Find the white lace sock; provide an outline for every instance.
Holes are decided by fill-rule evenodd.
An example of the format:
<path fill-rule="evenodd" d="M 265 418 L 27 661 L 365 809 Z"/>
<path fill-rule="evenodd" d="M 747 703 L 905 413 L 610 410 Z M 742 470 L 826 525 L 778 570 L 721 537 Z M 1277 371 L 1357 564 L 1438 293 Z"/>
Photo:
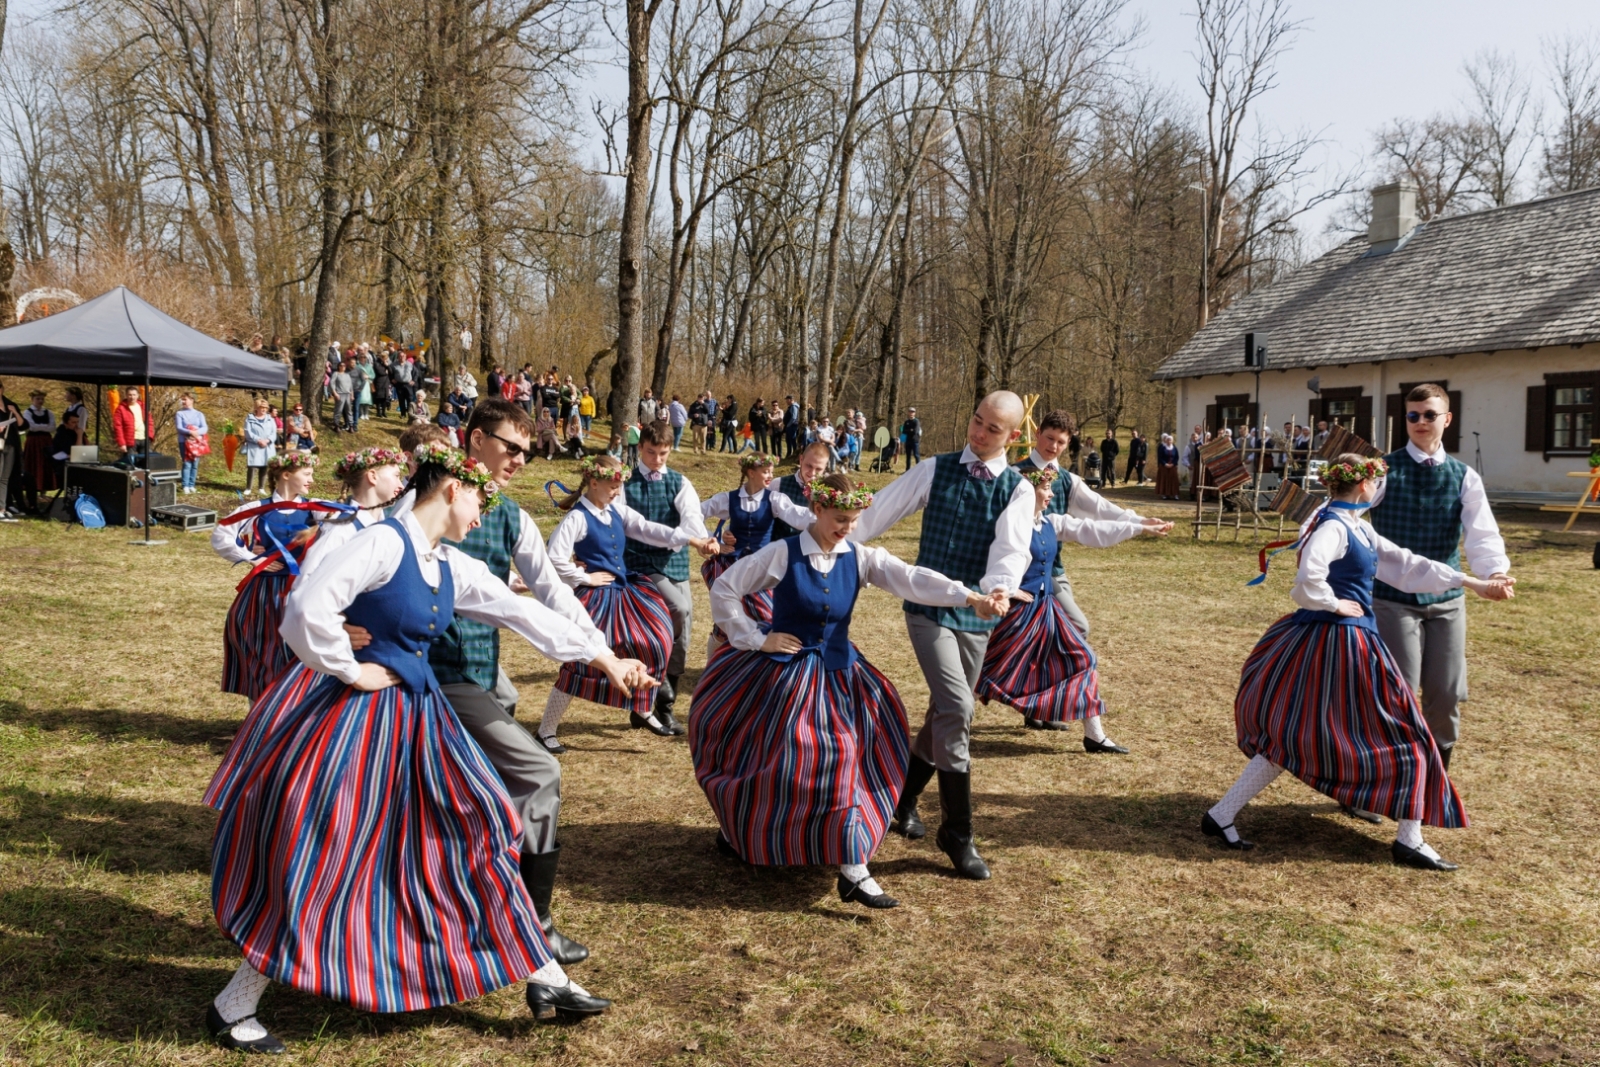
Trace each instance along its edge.
<path fill-rule="evenodd" d="M 873 896 L 882 895 L 883 891 L 871 876 L 866 864 L 842 864 L 839 869 L 841 874 L 848 883 L 857 885 L 866 893 Z"/>
<path fill-rule="evenodd" d="M 1224 837 L 1230 842 L 1238 842 L 1239 836 L 1232 826 L 1239 811 L 1282 773 L 1282 768 L 1258 754 L 1252 758 L 1236 782 L 1219 802 L 1210 809 L 1209 813 L 1215 822 L 1224 829 Z"/>
<path fill-rule="evenodd" d="M 1422 853 L 1432 859 L 1439 859 L 1438 853 L 1423 839 L 1420 820 L 1403 819 L 1398 821 L 1396 839 L 1398 843 Z"/>
<path fill-rule="evenodd" d="M 568 976 L 556 960 L 552 959 L 530 976 L 528 981 L 537 984 L 560 988 L 569 986 L 578 993 L 588 995 L 586 990 Z"/>
<path fill-rule="evenodd" d="M 559 690 L 552 689 L 536 731 L 539 737 L 555 738 L 560 721 L 573 699 L 572 695 Z"/>
<path fill-rule="evenodd" d="M 1103 727 L 1102 716 L 1095 715 L 1084 719 L 1084 735 L 1091 741 L 1098 743 L 1104 743 L 1107 739 Z"/>
<path fill-rule="evenodd" d="M 225 988 L 214 1000 L 214 1005 L 224 1021 L 233 1025 L 230 1032 L 237 1041 L 260 1040 L 268 1033 L 254 1017 L 260 997 L 271 981 L 246 962 L 242 962 Z"/>

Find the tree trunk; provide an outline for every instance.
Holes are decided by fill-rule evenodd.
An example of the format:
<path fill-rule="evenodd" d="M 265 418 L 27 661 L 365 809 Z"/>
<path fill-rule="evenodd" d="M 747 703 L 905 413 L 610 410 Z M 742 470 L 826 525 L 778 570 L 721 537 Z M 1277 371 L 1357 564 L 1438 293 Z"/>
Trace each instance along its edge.
<path fill-rule="evenodd" d="M 661 0 L 626 0 L 628 43 L 628 87 L 625 192 L 619 239 L 617 358 L 612 371 L 609 408 L 615 432 L 636 418 L 641 384 L 643 357 L 642 347 L 643 313 L 642 270 L 646 247 L 649 201 L 650 134 L 653 108 L 649 82 L 649 52 L 652 22 Z"/>
<path fill-rule="evenodd" d="M 318 142 L 321 171 L 319 175 L 321 244 L 318 259 L 318 281 L 313 307 L 305 370 L 300 383 L 300 398 L 307 412 L 320 411 L 321 390 L 330 335 L 330 322 L 337 293 L 339 258 L 352 215 L 342 212 L 341 188 L 346 177 L 344 141 L 339 125 L 342 104 L 338 81 L 338 42 L 332 25 L 337 0 L 320 0 L 316 9 L 321 21 L 312 47 L 318 84 L 313 126 Z"/>
<path fill-rule="evenodd" d="M 398 240 L 396 236 L 397 221 L 392 219 L 384 226 L 383 249 L 384 257 L 381 280 L 384 313 L 383 322 L 383 335 L 397 341 L 402 341 L 401 315 L 398 274 L 401 268 L 400 258 L 397 249 Z"/>

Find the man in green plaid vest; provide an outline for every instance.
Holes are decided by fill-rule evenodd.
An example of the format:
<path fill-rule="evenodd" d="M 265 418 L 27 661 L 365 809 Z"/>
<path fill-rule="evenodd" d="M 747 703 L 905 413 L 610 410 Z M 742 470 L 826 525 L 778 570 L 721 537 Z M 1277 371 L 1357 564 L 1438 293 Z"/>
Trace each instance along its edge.
<path fill-rule="evenodd" d="M 1064 514 L 1086 519 L 1139 522 L 1164 536 L 1173 525 L 1157 518 L 1146 518 L 1105 499 L 1060 465 L 1059 461 L 1077 431 L 1075 416 L 1057 408 L 1041 418 L 1031 453 L 1016 465 L 1019 471 L 1053 469 L 1059 473 L 1052 485 L 1052 500 L 1047 510 L 1048 514 Z M 1089 622 L 1075 601 L 1070 581 L 1064 572 L 1063 544 L 1053 566 L 1055 597 L 1086 638 L 1090 634 Z M 1100 715 L 1084 719 L 1084 748 L 1090 754 L 1127 754 L 1128 750 L 1106 737 Z M 1024 719 L 1027 728 L 1068 730 L 1071 724 Z"/>
<path fill-rule="evenodd" d="M 813 442 L 801 451 L 796 472 L 784 476 L 772 487 L 795 503 L 803 507 L 809 507 L 809 499 L 804 491 L 806 487 L 826 473 L 830 455 L 827 445 L 822 442 Z M 775 517 L 770 540 L 776 541 L 801 533 Z"/>
<path fill-rule="evenodd" d="M 1469 567 L 1480 578 L 1508 577 L 1510 563 L 1479 474 L 1444 451 L 1441 438 L 1453 419 L 1446 390 L 1432 383 L 1416 386 L 1405 398 L 1408 444 L 1384 457 L 1389 470 L 1368 514 L 1376 532 L 1408 550 L 1460 569 L 1463 539 Z M 1419 693 L 1423 711 L 1447 770 L 1460 732 L 1460 704 L 1467 699 L 1465 602 L 1459 589 L 1445 594 L 1411 595 L 1379 581 L 1374 583 L 1374 613 L 1380 635 L 1409 683 Z M 1512 595 L 1509 585 L 1498 588 L 1506 596 Z"/>
<path fill-rule="evenodd" d="M 669 550 L 628 539 L 624 558 L 629 571 L 646 577 L 666 600 L 673 625 L 673 645 L 663 686 L 658 691 L 653 715 L 642 720 L 636 716 L 629 721 L 663 735 L 683 735 L 687 729 L 672 716 L 679 680 L 685 668 L 686 654 L 692 623 L 692 600 L 688 549 Z M 692 484 L 681 473 L 666 467 L 672 448 L 672 427 L 657 420 L 641 428 L 638 465 L 624 487 L 627 505 L 650 521 L 684 530 L 697 541 L 710 537 L 704 525 L 700 501 Z"/>
<path fill-rule="evenodd" d="M 923 607 L 907 602 L 904 607 L 910 640 L 931 692 L 924 724 L 914 738 L 906 781 L 895 814 L 896 830 L 914 840 L 926 832 L 917 814 L 917 797 L 937 773 L 943 820 L 935 840 L 962 876 L 980 880 L 991 876 L 973 843 L 969 747 L 974 695 L 991 629 L 1018 585 L 1029 561 L 1034 497 L 1032 486 L 1007 464 L 1006 447 L 1018 438 L 1025 408 L 1013 392 L 998 391 L 982 399 L 968 424 L 966 448 L 922 461 L 875 496 L 872 505 L 862 513 L 853 540 L 866 543 L 918 510 L 923 514 L 917 565 L 931 568 L 995 598 L 989 609 Z"/>

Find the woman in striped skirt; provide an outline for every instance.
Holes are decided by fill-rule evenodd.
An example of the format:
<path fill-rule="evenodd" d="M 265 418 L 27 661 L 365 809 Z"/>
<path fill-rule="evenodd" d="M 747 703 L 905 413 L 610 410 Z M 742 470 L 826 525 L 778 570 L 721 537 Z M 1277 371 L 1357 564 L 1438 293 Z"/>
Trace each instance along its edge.
<path fill-rule="evenodd" d="M 973 607 L 989 618 L 1006 610 L 1000 594 L 982 596 L 930 569 L 909 566 L 884 550 L 846 541 L 871 494 L 842 474 L 831 474 L 811 484 L 813 523 L 800 535 L 773 543 L 731 566 L 718 580 L 711 593 L 713 616 L 729 641 L 716 651 L 695 689 L 688 731 L 696 775 L 720 824 L 719 850 L 756 865 L 837 865 L 839 898 L 877 909 L 897 906 L 871 877 L 867 866 L 887 827 L 907 769 L 909 740 L 904 708 L 893 684 L 862 657 L 849 638 L 849 624 L 860 586 L 871 583 L 918 604 Z M 773 589 L 771 626 L 760 624 L 744 607 L 750 595 Z"/>
<path fill-rule="evenodd" d="M 991 633 L 975 695 L 986 703 L 994 699 L 1021 712 L 1027 719 L 1050 723 L 1083 719 L 1086 738 L 1099 744 L 1102 751 L 1128 752 L 1105 736 L 1101 718 L 1105 709 L 1099 694 L 1096 656 L 1054 595 L 1052 569 L 1060 541 L 1071 541 L 1103 549 L 1138 535 L 1165 533 L 1164 528 L 1146 526 L 1140 521 L 1082 519 L 1063 514 L 1046 514 L 1057 470 L 1043 467 L 1022 474 L 1034 485 L 1036 508 L 1029 566 L 1013 598 L 1019 601 Z"/>
<path fill-rule="evenodd" d="M 321 522 L 300 566 L 301 577 L 311 573 L 327 556 L 363 530 L 384 521 L 386 507 L 394 502 L 403 491 L 407 461 L 405 452 L 381 447 L 370 447 L 346 454 L 335 467 L 335 476 L 344 490 L 344 504 L 351 509 L 347 514 Z"/>
<path fill-rule="evenodd" d="M 1302 529 L 1298 572 L 1291 595 L 1301 609 L 1271 625 L 1244 665 L 1235 707 L 1238 745 L 1250 761 L 1234 787 L 1202 818 L 1201 831 L 1240 851 L 1254 847 L 1233 826 L 1237 813 L 1285 769 L 1344 806 L 1386 815 L 1399 823 L 1391 854 L 1397 864 L 1431 870 L 1455 870 L 1422 838 L 1421 825 L 1450 828 L 1467 826 L 1467 815 L 1443 765 L 1416 698 L 1377 633 L 1371 606 L 1374 578 L 1407 592 L 1434 593 L 1464 587 L 1482 596 L 1502 600 L 1511 592 L 1505 583 L 1478 579 L 1394 545 L 1357 518 L 1370 503 L 1384 469 L 1383 461 L 1346 453 L 1321 473 L 1332 499 Z"/>
<path fill-rule="evenodd" d="M 701 565 L 701 573 L 708 589 L 713 587 L 717 578 L 737 561 L 766 546 L 771 540 L 775 521 L 800 530 L 811 524 L 811 512 L 782 494 L 770 491 L 775 459 L 763 453 L 740 454 L 740 466 L 743 482 L 739 489 L 716 494 L 702 502 L 703 518 L 725 520 L 727 528 L 721 539 L 721 552 Z M 770 623 L 772 591 L 764 590 L 748 599 L 744 612 L 762 623 Z M 707 658 L 726 638 L 715 624 L 708 639 Z"/>
<path fill-rule="evenodd" d="M 310 543 L 319 503 L 305 498 L 313 482 L 317 457 L 310 452 L 291 450 L 274 457 L 266 468 L 273 491 L 270 501 L 246 504 L 218 523 L 211 536 L 212 549 L 231 563 L 251 562 L 252 568 L 237 586 L 237 595 L 226 616 L 222 692 L 241 694 L 253 701 L 270 687 L 292 662 L 292 655 L 278 633 L 286 597 Z"/>
<path fill-rule="evenodd" d="M 205 797 L 220 815 L 213 847 L 213 901 L 220 928 L 240 947 L 245 960 L 208 1012 L 208 1028 L 227 1047 L 275 1053 L 284 1049 L 255 1019 L 257 1000 L 271 980 L 375 1012 L 409 1011 L 456 1003 L 528 977 L 527 1001 L 538 1019 L 596 1014 L 609 1005 L 570 981 L 553 958 L 519 871 L 517 815 L 494 771 L 447 704 L 429 666 L 427 648 L 456 614 L 515 631 L 555 660 L 588 659 L 623 691 L 643 678 L 642 664 L 618 659 L 533 599 L 517 597 L 481 563 L 440 542 L 464 538 L 494 491 L 486 469 L 441 446 L 425 446 L 413 479 L 417 505 L 403 517 L 385 521 L 335 551 L 293 591 L 282 630 L 299 661 L 277 681 L 232 743 Z M 355 652 L 343 625 L 348 621 L 369 631 L 371 641 Z"/>
<path fill-rule="evenodd" d="M 624 547 L 628 538 L 675 550 L 691 544 L 703 552 L 715 550 L 715 541 L 647 520 L 620 499 L 629 471 L 610 455 L 586 457 L 580 465 L 584 475 L 580 487 L 556 505 L 567 513 L 550 538 L 547 549 L 554 569 L 574 592 L 612 649 L 642 661 L 657 681 L 663 680 L 674 641 L 668 604 L 650 583 L 632 578 L 624 562 Z M 581 664 L 565 663 L 560 670 L 535 734 L 552 754 L 566 751 L 557 738 L 559 722 L 574 697 L 629 710 L 631 724 L 668 737 L 671 733 L 652 713 L 652 692 L 645 688 L 621 693 L 604 675 Z"/>

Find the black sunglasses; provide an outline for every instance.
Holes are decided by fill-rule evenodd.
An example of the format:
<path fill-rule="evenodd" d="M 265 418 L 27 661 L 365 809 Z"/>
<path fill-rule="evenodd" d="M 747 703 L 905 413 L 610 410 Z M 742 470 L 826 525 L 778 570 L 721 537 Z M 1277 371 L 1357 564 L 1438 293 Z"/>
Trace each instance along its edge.
<path fill-rule="evenodd" d="M 486 436 L 490 437 L 502 443 L 511 459 L 525 458 L 531 455 L 530 448 L 512 442 L 491 431 L 483 430 Z"/>
<path fill-rule="evenodd" d="M 1410 411 L 1406 413 L 1406 420 L 1410 423 L 1418 423 L 1424 419 L 1431 424 L 1447 413 L 1429 410 L 1427 411 Z"/>

